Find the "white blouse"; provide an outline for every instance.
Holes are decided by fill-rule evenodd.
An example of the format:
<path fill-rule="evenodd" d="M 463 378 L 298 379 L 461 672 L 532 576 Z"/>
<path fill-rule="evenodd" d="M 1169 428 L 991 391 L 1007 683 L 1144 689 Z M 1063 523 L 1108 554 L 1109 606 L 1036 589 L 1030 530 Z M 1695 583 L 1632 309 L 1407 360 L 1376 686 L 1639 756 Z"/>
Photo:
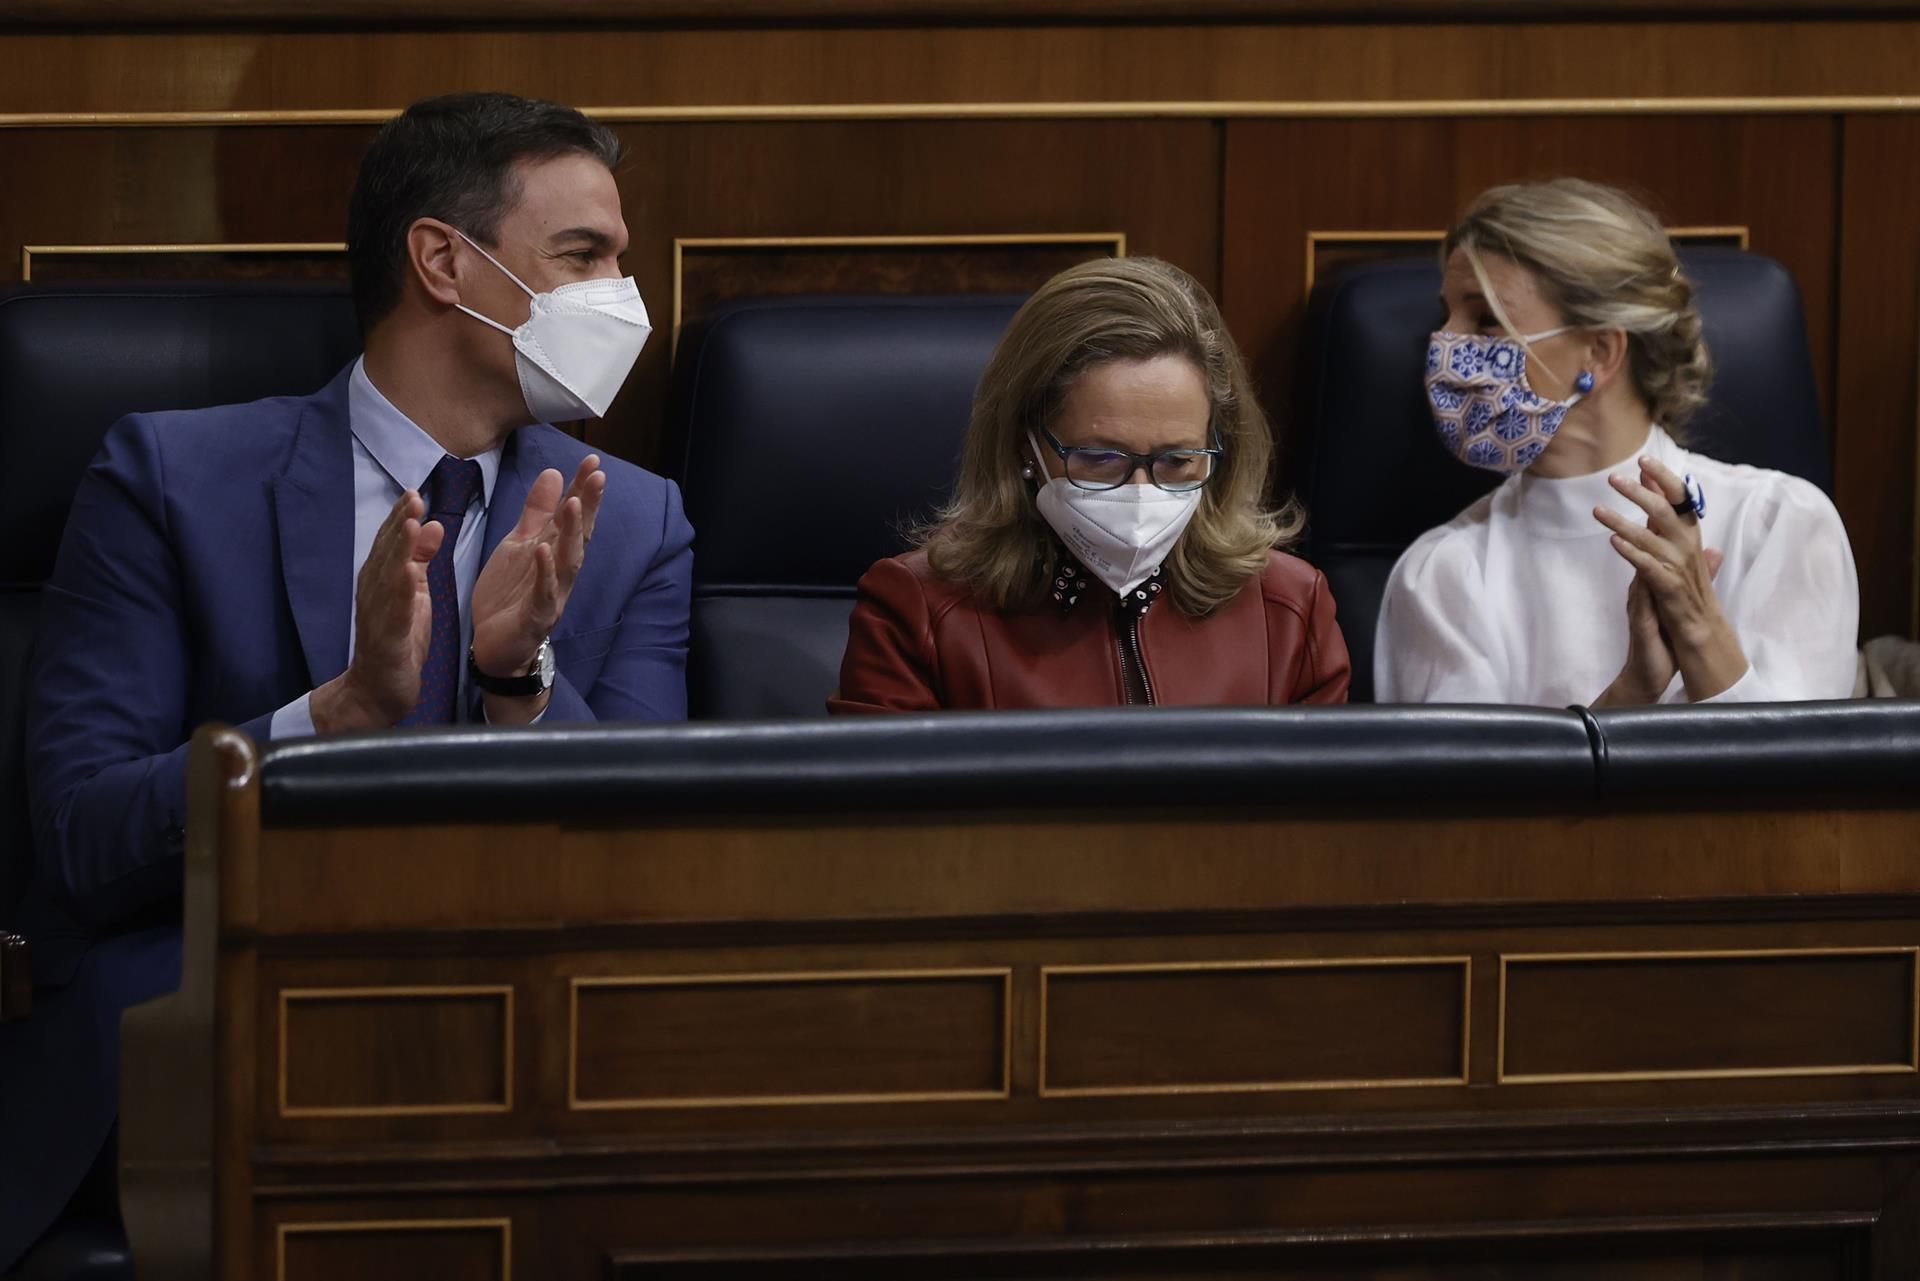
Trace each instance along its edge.
<path fill-rule="evenodd" d="M 1592 703 L 1620 673 L 1627 655 L 1626 597 L 1635 571 L 1610 545 L 1610 533 L 1591 513 L 1599 505 L 1643 520 L 1643 512 L 1607 484 L 1609 474 L 1638 475 L 1637 458 L 1649 454 L 1682 475 L 1692 473 L 1704 489 L 1703 545 L 1725 553 L 1714 587 L 1750 665 L 1743 678 L 1708 702 L 1847 699 L 1855 684 L 1859 586 L 1849 541 L 1834 505 L 1816 486 L 1785 473 L 1725 463 L 1686 451 L 1656 425 L 1646 446 L 1620 465 L 1584 476 L 1551 479 L 1520 473 L 1412 545 L 1396 564 L 1385 592 L 1376 634 L 1375 695 L 1377 702 L 1474 702 L 1560 706 Z M 1660 701 L 1686 702 L 1683 679 L 1676 675 Z"/>

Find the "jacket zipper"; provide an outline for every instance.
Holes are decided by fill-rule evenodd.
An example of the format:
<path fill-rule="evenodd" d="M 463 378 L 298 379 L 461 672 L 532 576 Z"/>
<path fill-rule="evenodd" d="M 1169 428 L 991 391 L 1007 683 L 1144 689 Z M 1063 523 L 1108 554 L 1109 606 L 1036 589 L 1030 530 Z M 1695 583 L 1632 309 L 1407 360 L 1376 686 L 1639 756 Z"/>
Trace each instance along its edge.
<path fill-rule="evenodd" d="M 1144 697 L 1144 705 L 1154 705 L 1154 697 L 1150 679 L 1145 664 L 1139 636 L 1140 616 L 1123 608 L 1123 635 L 1117 639 L 1124 694 L 1127 706 L 1142 705 L 1135 697 L 1135 683 L 1131 677 L 1132 672 L 1138 674 L 1138 687 Z"/>

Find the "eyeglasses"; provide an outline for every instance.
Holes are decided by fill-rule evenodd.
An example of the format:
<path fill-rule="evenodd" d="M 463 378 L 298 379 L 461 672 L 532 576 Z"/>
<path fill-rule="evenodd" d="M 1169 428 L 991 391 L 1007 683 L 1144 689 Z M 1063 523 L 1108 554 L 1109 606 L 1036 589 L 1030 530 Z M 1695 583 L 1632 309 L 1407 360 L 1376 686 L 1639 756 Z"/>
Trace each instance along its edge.
<path fill-rule="evenodd" d="M 1064 462 L 1066 478 L 1077 488 L 1088 490 L 1111 490 L 1129 482 L 1135 473 L 1144 469 L 1152 485 L 1169 492 L 1190 492 L 1208 484 L 1226 451 L 1222 447 L 1164 450 L 1148 455 L 1107 448 L 1065 446 L 1043 425 L 1039 433 Z"/>

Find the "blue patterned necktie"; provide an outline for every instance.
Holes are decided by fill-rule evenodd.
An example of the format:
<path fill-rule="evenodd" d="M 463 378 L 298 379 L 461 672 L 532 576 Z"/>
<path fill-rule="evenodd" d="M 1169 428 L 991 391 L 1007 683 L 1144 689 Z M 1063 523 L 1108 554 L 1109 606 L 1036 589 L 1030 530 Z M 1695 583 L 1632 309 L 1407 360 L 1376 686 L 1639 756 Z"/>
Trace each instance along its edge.
<path fill-rule="evenodd" d="M 454 553 L 467 509 L 482 492 L 483 478 L 478 462 L 445 456 L 434 467 L 423 489 L 427 521 L 439 521 L 446 530 L 441 545 L 426 569 L 432 609 L 431 638 L 422 672 L 419 700 L 400 725 L 410 726 L 452 723 L 454 719 L 462 663 L 460 614 L 454 566 Z"/>

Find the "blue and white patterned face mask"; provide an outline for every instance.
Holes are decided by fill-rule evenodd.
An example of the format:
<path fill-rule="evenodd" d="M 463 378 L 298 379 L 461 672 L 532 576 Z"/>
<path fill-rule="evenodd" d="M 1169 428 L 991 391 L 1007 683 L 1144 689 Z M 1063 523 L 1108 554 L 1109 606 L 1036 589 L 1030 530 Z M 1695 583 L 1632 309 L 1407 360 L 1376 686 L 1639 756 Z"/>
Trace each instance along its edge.
<path fill-rule="evenodd" d="M 1425 374 L 1428 401 L 1441 442 L 1455 457 L 1472 466 L 1510 475 L 1525 470 L 1547 449 L 1569 410 L 1593 388 L 1592 374 L 1583 370 L 1575 384 L 1575 394 L 1562 402 L 1536 394 L 1527 380 L 1528 351 L 1525 345 L 1566 333 L 1568 326 L 1514 339 L 1441 331 L 1431 335 Z"/>

